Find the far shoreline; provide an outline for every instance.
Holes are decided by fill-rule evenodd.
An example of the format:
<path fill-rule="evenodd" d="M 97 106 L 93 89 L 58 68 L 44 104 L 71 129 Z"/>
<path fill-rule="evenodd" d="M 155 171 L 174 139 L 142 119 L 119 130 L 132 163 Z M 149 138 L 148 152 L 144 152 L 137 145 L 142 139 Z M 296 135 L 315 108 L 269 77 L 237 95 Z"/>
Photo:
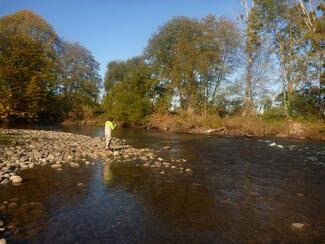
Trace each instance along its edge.
<path fill-rule="evenodd" d="M 118 123 L 119 127 L 146 130 L 163 132 L 168 133 L 180 133 L 196 135 L 207 136 L 212 136 L 228 138 L 254 138 L 258 139 L 263 138 L 274 138 L 289 139 L 306 140 L 317 141 L 321 142 L 325 141 L 325 135 L 316 136 L 312 137 L 304 134 L 294 134 L 285 133 L 271 134 L 267 134 L 253 133 L 242 130 L 234 129 L 229 129 L 225 127 L 215 128 L 210 128 L 198 127 L 189 129 L 185 129 L 165 128 L 157 126 L 152 126 L 151 124 L 143 125 L 136 125 L 132 124 Z M 61 126 L 104 126 L 104 122 L 97 119 L 93 119 L 91 120 L 83 120 L 77 121 L 67 120 L 62 122 L 52 123 L 14 123 L 16 122 L 11 123 L 9 122 L 3 123 L 2 124 L 0 120 L 0 128 L 31 128 L 33 127 L 37 129 L 42 127 Z M 221 134 L 219 132 L 221 128 Z"/>

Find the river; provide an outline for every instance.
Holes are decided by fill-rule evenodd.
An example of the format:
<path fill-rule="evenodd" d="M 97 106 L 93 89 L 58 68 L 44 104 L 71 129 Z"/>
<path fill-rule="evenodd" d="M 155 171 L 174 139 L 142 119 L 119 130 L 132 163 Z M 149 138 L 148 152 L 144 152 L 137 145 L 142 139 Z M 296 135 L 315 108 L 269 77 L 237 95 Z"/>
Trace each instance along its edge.
<path fill-rule="evenodd" d="M 136 147 L 149 147 L 155 149 L 164 158 L 183 158 L 187 160 L 186 164 L 193 170 L 193 174 L 159 174 L 148 168 L 137 167 L 127 164 L 104 166 L 98 163 L 94 166 L 76 168 L 68 168 L 58 172 L 48 167 L 41 167 L 27 170 L 22 173 L 25 182 L 20 186 L 0 186 L 0 208 L 3 201 L 15 202 L 16 206 L 5 211 L 0 211 L 0 218 L 11 223 L 11 229 L 0 233 L 0 237 L 5 238 L 11 243 L 31 242 L 36 243 L 269 243 L 325 243 L 325 143 L 316 141 L 263 138 L 231 138 L 196 135 L 120 128 L 115 131 L 115 136 L 126 139 L 129 144 Z M 94 136 L 103 136 L 103 127 L 93 126 L 82 126 L 58 127 L 42 127 L 40 128 L 78 133 Z M 293 223 L 303 223 L 303 228 L 294 227 Z M 171 150 L 159 150 L 166 145 L 171 146 Z"/>

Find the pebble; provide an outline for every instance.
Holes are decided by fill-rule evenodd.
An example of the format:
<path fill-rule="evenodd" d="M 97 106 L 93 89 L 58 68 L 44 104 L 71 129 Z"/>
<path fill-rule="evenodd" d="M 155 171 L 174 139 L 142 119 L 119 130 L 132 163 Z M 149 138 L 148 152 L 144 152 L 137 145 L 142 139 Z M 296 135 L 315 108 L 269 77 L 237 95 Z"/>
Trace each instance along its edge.
<path fill-rule="evenodd" d="M 51 168 L 57 169 L 62 167 L 62 165 L 60 164 L 54 164 L 50 166 L 52 167 Z"/>
<path fill-rule="evenodd" d="M 0 238 L 0 244 L 6 244 L 6 239 L 2 238 L 1 240 Z"/>
<path fill-rule="evenodd" d="M 6 184 L 10 183 L 10 180 L 7 178 L 3 180 L 2 179 L 1 184 Z"/>
<path fill-rule="evenodd" d="M 15 197 L 8 200 L 11 202 L 15 202 L 20 200 L 20 198 L 19 197 Z"/>
<path fill-rule="evenodd" d="M 78 163 L 71 162 L 70 165 L 71 167 L 76 168 L 80 166 Z"/>
<path fill-rule="evenodd" d="M 12 203 L 8 204 L 8 208 L 14 208 L 18 207 L 18 204 L 15 202 L 10 202 Z"/>
<path fill-rule="evenodd" d="M 20 176 L 16 175 L 14 177 L 13 175 L 10 179 L 12 183 L 21 183 L 23 180 Z"/>
<path fill-rule="evenodd" d="M 161 149 L 166 150 L 170 150 L 171 148 L 171 146 L 165 146 Z"/>
<path fill-rule="evenodd" d="M 20 175 L 21 171 L 31 168 L 49 165 L 58 171 L 65 169 L 64 165 L 68 165 L 76 168 L 80 167 L 80 162 L 83 162 L 87 165 L 94 165 L 97 160 L 108 163 L 134 163 L 134 165 L 147 167 L 179 170 L 177 166 L 172 166 L 171 163 L 161 157 L 157 157 L 152 149 L 146 148 L 134 148 L 126 144 L 126 141 L 117 138 L 113 138 L 113 143 L 114 150 L 110 151 L 105 149 L 104 142 L 101 137 L 93 137 L 63 132 L 39 130 L 13 129 L 0 129 L 0 133 L 12 135 L 13 139 L 10 144 L 1 145 L 0 150 L 0 185 L 11 183 L 17 186 L 24 181 Z M 168 151 L 172 148 L 169 144 L 161 148 Z M 177 162 L 186 162 L 186 159 L 178 159 Z M 170 162 L 176 162 L 172 158 Z"/>

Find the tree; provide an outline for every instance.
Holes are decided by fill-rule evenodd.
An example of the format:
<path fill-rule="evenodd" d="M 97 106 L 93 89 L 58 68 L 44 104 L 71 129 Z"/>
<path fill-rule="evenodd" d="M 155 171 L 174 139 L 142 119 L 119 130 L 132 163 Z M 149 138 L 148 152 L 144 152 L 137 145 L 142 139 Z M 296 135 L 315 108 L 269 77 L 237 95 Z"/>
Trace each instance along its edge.
<path fill-rule="evenodd" d="M 319 108 L 319 116 L 325 118 L 325 50 L 325 14 L 325 4 L 317 0 L 315 4 L 312 0 L 304 1 L 300 0 L 298 7 L 300 11 L 301 22 L 300 24 L 301 28 L 305 30 L 305 36 L 306 40 L 311 42 L 310 45 L 310 49 L 308 53 L 310 58 L 312 62 L 309 62 L 310 66 L 312 70 L 313 77 L 310 79 L 314 79 L 318 80 L 318 85 L 319 89 L 318 98 L 317 104 Z M 305 4 L 306 1 L 309 4 Z M 316 14 L 319 12 L 319 15 Z"/>
<path fill-rule="evenodd" d="M 242 17 L 246 25 L 245 32 L 244 62 L 246 67 L 245 68 L 245 86 L 244 107 L 243 116 L 249 116 L 254 112 L 254 108 L 252 92 L 252 88 L 254 77 L 254 69 L 255 63 L 260 54 L 261 48 L 261 44 L 262 42 L 260 34 L 262 23 L 259 13 L 258 5 L 255 5 L 255 1 L 252 0 L 250 6 L 248 0 L 240 0 L 245 9 L 245 13 Z"/>
<path fill-rule="evenodd" d="M 61 74 L 59 87 L 58 91 L 60 95 L 60 100 L 63 106 L 63 110 L 66 114 L 66 116 L 72 119 L 81 119 L 83 116 L 85 111 L 97 105 L 99 97 L 99 91 L 101 84 L 101 80 L 99 74 L 99 64 L 89 50 L 77 43 L 73 43 L 62 41 L 61 56 Z"/>
<path fill-rule="evenodd" d="M 114 118 L 128 124 L 140 124 L 147 119 L 147 118 L 153 111 L 153 107 L 155 99 L 155 89 L 157 82 L 156 80 L 152 78 L 151 68 L 145 61 L 143 57 L 136 57 L 124 62 L 117 62 L 115 61 L 111 62 L 107 65 L 108 69 L 105 76 L 105 84 L 106 94 L 104 102 L 104 106 L 110 115 L 114 116 Z"/>
<path fill-rule="evenodd" d="M 14 14 L 0 18 L 0 115 L 6 117 L 13 117 L 27 119 L 36 119 L 39 113 L 47 110 L 46 101 L 49 96 L 53 96 L 55 87 L 57 70 L 57 52 L 58 38 L 52 27 L 42 18 L 31 11 L 26 10 L 19 11 Z"/>
<path fill-rule="evenodd" d="M 147 60 L 153 67 L 153 71 L 156 78 L 161 81 L 161 84 L 170 95 L 166 97 L 177 99 L 175 103 L 179 104 L 180 108 L 188 112 L 203 113 L 207 113 L 209 107 L 215 103 L 216 93 L 221 81 L 225 80 L 230 71 L 234 67 L 235 61 L 234 55 L 239 44 L 239 32 L 236 26 L 230 21 L 224 18 L 218 19 L 213 16 L 208 16 L 202 20 L 199 20 L 182 17 L 174 18 L 159 29 L 158 33 L 154 34 L 150 40 L 145 52 Z"/>

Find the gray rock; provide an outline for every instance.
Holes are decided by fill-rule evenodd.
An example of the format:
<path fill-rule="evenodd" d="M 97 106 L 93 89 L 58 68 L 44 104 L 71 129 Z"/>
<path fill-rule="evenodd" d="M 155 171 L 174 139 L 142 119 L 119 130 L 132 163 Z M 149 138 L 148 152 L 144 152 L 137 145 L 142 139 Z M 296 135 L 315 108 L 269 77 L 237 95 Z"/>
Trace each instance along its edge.
<path fill-rule="evenodd" d="M 28 160 L 26 156 L 25 158 L 24 156 L 20 158 L 20 162 L 24 162 Z"/>
<path fill-rule="evenodd" d="M 10 183 L 10 180 L 8 178 L 4 178 L 6 179 L 2 180 L 0 184 L 6 184 Z"/>
<path fill-rule="evenodd" d="M 72 162 L 70 164 L 71 167 L 76 168 L 80 166 L 78 163 Z"/>
<path fill-rule="evenodd" d="M 27 164 L 20 164 L 21 169 L 25 169 L 29 168 L 29 165 Z"/>
<path fill-rule="evenodd" d="M 49 154 L 47 157 L 47 160 L 50 161 L 54 161 L 55 157 L 53 154 Z"/>
<path fill-rule="evenodd" d="M 171 148 L 171 146 L 165 146 L 161 149 L 166 150 L 170 150 Z"/>
<path fill-rule="evenodd" d="M 163 164 L 167 169 L 170 165 L 170 163 L 166 162 L 164 162 Z"/>
<path fill-rule="evenodd" d="M 62 165 L 60 164 L 56 164 L 58 163 L 51 165 L 51 168 L 57 169 L 62 167 Z"/>

